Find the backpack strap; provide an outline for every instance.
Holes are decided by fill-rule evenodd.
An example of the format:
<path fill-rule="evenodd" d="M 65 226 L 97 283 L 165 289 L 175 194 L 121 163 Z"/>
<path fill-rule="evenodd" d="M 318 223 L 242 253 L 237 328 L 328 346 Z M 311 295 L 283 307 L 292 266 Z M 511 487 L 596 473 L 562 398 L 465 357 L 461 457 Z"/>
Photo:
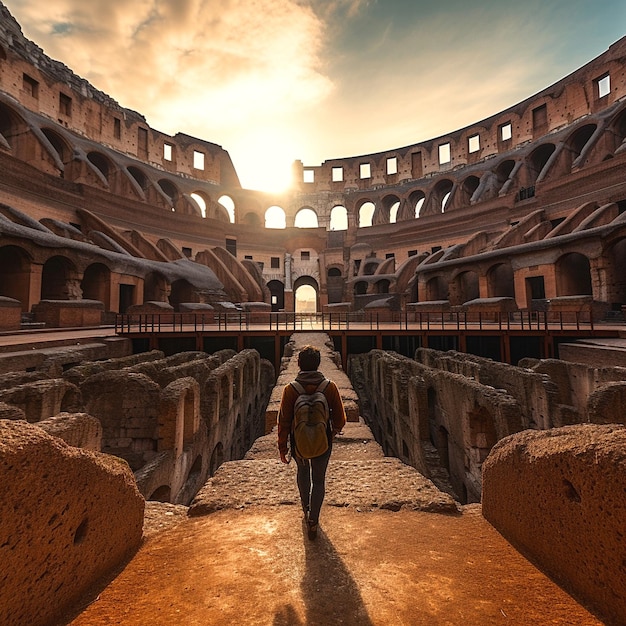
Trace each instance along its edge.
<path fill-rule="evenodd" d="M 324 379 L 318 386 L 316 391 L 318 391 L 324 393 L 326 389 L 330 382 L 330 380 L 328 379 Z"/>
<path fill-rule="evenodd" d="M 306 392 L 304 388 L 301 384 L 296 381 L 293 381 L 289 384 L 291 384 L 293 388 L 297 391 L 299 395 L 305 394 Z"/>

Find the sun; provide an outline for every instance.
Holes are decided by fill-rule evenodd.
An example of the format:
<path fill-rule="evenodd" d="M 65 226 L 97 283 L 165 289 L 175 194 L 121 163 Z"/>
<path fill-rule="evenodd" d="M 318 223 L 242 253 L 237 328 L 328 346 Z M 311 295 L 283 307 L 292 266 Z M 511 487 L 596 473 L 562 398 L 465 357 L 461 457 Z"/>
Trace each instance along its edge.
<path fill-rule="evenodd" d="M 242 145 L 229 150 L 243 188 L 278 193 L 286 191 L 293 185 L 292 171 L 296 153 L 296 148 L 293 141 L 285 131 L 274 129 L 261 129 L 251 134 L 245 134 Z"/>

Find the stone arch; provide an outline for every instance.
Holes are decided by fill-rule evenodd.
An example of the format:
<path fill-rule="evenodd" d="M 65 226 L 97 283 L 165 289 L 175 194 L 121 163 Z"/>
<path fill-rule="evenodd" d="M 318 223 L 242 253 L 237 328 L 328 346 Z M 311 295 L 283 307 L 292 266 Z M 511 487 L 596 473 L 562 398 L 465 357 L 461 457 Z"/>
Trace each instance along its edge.
<path fill-rule="evenodd" d="M 413 209 L 414 213 L 412 217 L 417 218 L 419 217 L 423 208 L 426 198 L 425 193 L 421 190 L 416 190 L 411 193 L 409 197 L 409 202 Z"/>
<path fill-rule="evenodd" d="M 153 501 L 167 503 L 171 502 L 171 487 L 168 485 L 162 485 L 153 491 L 151 495 L 146 499 L 149 501 Z"/>
<path fill-rule="evenodd" d="M 21 302 L 23 311 L 29 309 L 29 296 L 31 277 L 31 266 L 32 260 L 28 254 L 21 248 L 16 246 L 2 246 L 0 249 L 0 295 L 15 299 Z"/>
<path fill-rule="evenodd" d="M 347 230 L 348 226 L 348 215 L 346 207 L 342 205 L 338 205 L 332 208 L 330 216 L 330 230 Z"/>
<path fill-rule="evenodd" d="M 171 180 L 167 179 L 159 179 L 158 184 L 159 188 L 166 198 L 171 209 L 171 211 L 175 211 L 177 203 L 180 197 L 180 193 L 177 187 Z"/>
<path fill-rule="evenodd" d="M 551 143 L 546 143 L 539 146 L 527 157 L 528 185 L 531 186 L 535 184 L 537 180 L 544 177 L 546 173 L 546 167 L 550 161 L 550 158 L 555 150 L 555 145 Z"/>
<path fill-rule="evenodd" d="M 267 284 L 270 294 L 271 312 L 277 312 L 283 310 L 285 305 L 284 283 L 278 280 L 270 280 Z"/>
<path fill-rule="evenodd" d="M 200 214 L 203 218 L 208 218 L 208 209 L 211 203 L 210 198 L 201 191 L 195 191 L 190 194 L 190 197 L 197 207 Z"/>
<path fill-rule="evenodd" d="M 571 252 L 560 257 L 556 262 L 555 267 L 557 296 L 588 295 L 592 295 L 592 285 L 589 259 L 585 256 L 576 252 Z"/>
<path fill-rule="evenodd" d="M 488 297 L 515 297 L 514 280 L 514 273 L 509 263 L 498 263 L 489 268 L 487 272 Z"/>
<path fill-rule="evenodd" d="M 54 150 L 56 155 L 64 165 L 72 161 L 73 157 L 73 149 L 66 139 L 53 129 L 47 128 L 41 128 L 41 132 Z"/>
<path fill-rule="evenodd" d="M 581 154 L 594 134 L 597 128 L 597 124 L 585 124 L 574 131 L 567 140 L 566 143 L 569 150 L 565 150 L 566 157 L 568 161 L 566 170 L 571 171 L 572 166 L 576 160 Z"/>
<path fill-rule="evenodd" d="M 332 266 L 327 269 L 327 285 L 328 303 L 330 304 L 339 303 L 343 301 L 344 280 L 343 275 L 342 268 L 338 266 Z"/>
<path fill-rule="evenodd" d="M 296 214 L 294 221 L 294 227 L 299 228 L 317 228 L 319 224 L 318 223 L 318 215 L 312 208 L 308 207 L 302 207 Z"/>
<path fill-rule="evenodd" d="M 87 159 L 96 172 L 108 186 L 110 182 L 114 167 L 110 159 L 100 152 L 92 151 L 87 154 Z"/>
<path fill-rule="evenodd" d="M 400 204 L 400 198 L 395 194 L 387 194 L 382 199 L 379 205 L 376 209 L 373 216 L 372 223 L 377 224 L 395 223 L 397 219 L 397 214 Z M 393 222 L 391 218 L 392 209 L 395 209 L 395 213 Z"/>
<path fill-rule="evenodd" d="M 284 210 L 281 206 L 273 205 L 266 210 L 265 215 L 265 229 L 286 229 L 286 215 Z"/>
<path fill-rule="evenodd" d="M 66 257 L 58 255 L 49 258 L 44 264 L 42 272 L 41 289 L 41 300 L 73 300 L 82 298 L 82 292 L 78 278 L 78 273 L 76 267 L 72 261 Z"/>
<path fill-rule="evenodd" d="M 429 203 L 430 207 L 429 214 L 434 214 L 443 213 L 450 200 L 451 194 L 453 187 L 453 182 L 447 178 L 442 180 L 438 181 L 432 191 Z"/>
<path fill-rule="evenodd" d="M 357 295 L 365 295 L 367 292 L 368 283 L 365 281 L 357 281 L 354 286 L 354 294 Z"/>
<path fill-rule="evenodd" d="M 376 293 L 381 294 L 388 294 L 390 289 L 390 284 L 391 284 L 390 280 L 386 279 L 382 279 L 378 281 L 375 284 Z"/>
<path fill-rule="evenodd" d="M 85 269 L 81 283 L 83 298 L 102 302 L 105 306 L 105 310 L 110 310 L 110 297 L 111 275 L 109 268 L 105 265 L 100 263 L 92 263 Z"/>
<path fill-rule="evenodd" d="M 23 149 L 23 139 L 28 131 L 28 127 L 22 116 L 10 107 L 3 103 L 0 103 L 0 149 L 10 149 L 16 157 L 25 160 L 25 155 Z"/>
<path fill-rule="evenodd" d="M 231 223 L 235 223 L 236 219 L 236 206 L 234 201 L 232 197 L 226 194 L 224 194 L 219 197 L 217 201 L 220 206 L 223 207 L 228 215 L 229 221 Z"/>
<path fill-rule="evenodd" d="M 149 272 L 144 279 L 144 302 L 152 301 L 159 302 L 168 302 L 170 291 L 170 286 L 164 275 L 159 272 Z"/>
<path fill-rule="evenodd" d="M 317 281 L 311 276 L 305 275 L 297 278 L 294 282 L 293 291 L 294 291 L 295 311 L 305 313 L 316 313 L 319 309 L 319 286 Z M 314 299 L 308 298 L 298 298 L 298 293 L 301 288 L 304 292 L 308 292 Z M 311 288 L 313 292 L 310 291 Z"/>
<path fill-rule="evenodd" d="M 139 167 L 133 166 L 128 166 L 126 169 L 129 174 L 143 192 L 147 192 L 150 186 L 149 180 L 147 176 Z"/>
<path fill-rule="evenodd" d="M 467 270 L 461 272 L 455 276 L 453 283 L 454 287 L 454 295 L 450 294 L 450 303 L 453 305 L 460 305 L 468 301 L 479 298 L 479 280 L 477 272 L 472 270 Z"/>
<path fill-rule="evenodd" d="M 376 206 L 371 200 L 365 200 L 357 206 L 358 218 L 358 227 L 370 227 L 373 223 L 373 218 L 376 210 Z"/>
<path fill-rule="evenodd" d="M 224 461 L 224 457 L 223 444 L 219 441 L 214 448 L 210 459 L 209 470 L 210 476 L 213 476 L 217 470 L 221 465 Z"/>
<path fill-rule="evenodd" d="M 175 281 L 171 284 L 169 296 L 169 304 L 176 309 L 182 303 L 196 302 L 196 295 L 194 287 L 185 279 L 180 279 Z"/>
<path fill-rule="evenodd" d="M 461 186 L 461 202 L 463 206 L 467 206 L 472 203 L 472 199 L 474 194 L 478 188 L 480 183 L 480 179 L 474 175 L 466 177 Z"/>
<path fill-rule="evenodd" d="M 448 283 L 442 275 L 438 275 L 429 279 L 426 284 L 426 295 L 427 301 L 448 300 L 449 296 L 449 288 Z"/>
<path fill-rule="evenodd" d="M 511 159 L 507 159 L 498 165 L 495 172 L 497 179 L 497 185 L 499 191 L 503 191 L 503 188 L 511 176 L 514 170 L 515 166 L 515 161 Z"/>

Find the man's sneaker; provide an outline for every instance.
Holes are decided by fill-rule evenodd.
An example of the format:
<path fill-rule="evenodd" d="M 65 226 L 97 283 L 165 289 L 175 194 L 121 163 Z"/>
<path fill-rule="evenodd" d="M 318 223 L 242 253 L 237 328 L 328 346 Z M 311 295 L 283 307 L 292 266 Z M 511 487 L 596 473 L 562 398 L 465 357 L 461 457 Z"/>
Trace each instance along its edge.
<path fill-rule="evenodd" d="M 308 537 L 310 540 L 314 540 L 317 536 L 318 527 L 318 523 L 314 523 L 309 520 L 308 520 L 307 524 L 308 530 Z"/>

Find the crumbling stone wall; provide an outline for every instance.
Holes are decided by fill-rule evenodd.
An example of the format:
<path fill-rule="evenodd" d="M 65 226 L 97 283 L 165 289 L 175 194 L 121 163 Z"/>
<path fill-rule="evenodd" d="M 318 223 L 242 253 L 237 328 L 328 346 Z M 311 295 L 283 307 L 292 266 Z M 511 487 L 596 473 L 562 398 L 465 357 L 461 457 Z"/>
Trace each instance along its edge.
<path fill-rule="evenodd" d="M 564 422 L 558 400 L 559 396 L 557 387 L 547 374 L 499 362 L 469 354 L 454 351 L 442 352 L 421 347 L 416 352 L 414 359 L 433 369 L 440 369 L 456 373 L 475 380 L 484 385 L 504 390 L 518 401 L 520 408 L 523 428 L 531 428 L 544 429 L 562 425 Z"/>
<path fill-rule="evenodd" d="M 626 623 L 626 562 L 624 556 L 624 522 L 626 516 L 626 429 L 622 425 L 573 425 L 543 432 L 527 431 L 505 438 L 496 445 L 483 466 L 483 514 L 509 541 L 584 603 L 594 608 L 607 624 L 620 625 Z"/>
<path fill-rule="evenodd" d="M 45 379 L 19 385 L 13 388 L 0 391 L 0 401 L 15 406 L 23 411 L 26 419 L 30 422 L 36 423 L 65 411 L 73 412 L 80 411 L 81 403 L 80 391 L 76 386 L 60 378 L 54 379 Z"/>
<path fill-rule="evenodd" d="M 350 361 L 350 375 L 358 389 L 361 399 L 366 398 L 367 407 L 362 407 L 363 415 L 388 455 L 397 456 L 435 481 L 440 477 L 439 465 L 445 469 L 458 499 L 464 502 L 480 501 L 482 464 L 496 440 L 523 429 L 522 411 L 518 402 L 503 390 L 498 390 L 462 375 L 439 369 L 432 369 L 403 356 L 388 352 L 374 350 L 367 354 L 353 356 Z"/>
<path fill-rule="evenodd" d="M 102 427 L 99 420 L 85 413 L 69 413 L 63 412 L 36 424 L 47 433 L 61 439 L 71 446 L 100 453 L 102 445 Z"/>
<path fill-rule="evenodd" d="M 39 427 L 23 421 L 0 420 L 0 474 L 3 486 L 0 502 L 0 622 L 5 625 L 22 625 L 39 626 L 55 623 L 66 610 L 80 600 L 96 582 L 109 575 L 136 551 L 141 541 L 144 509 L 144 501 L 137 489 L 131 471 L 126 463 L 112 456 L 92 453 L 69 446 L 59 439 L 48 435 Z"/>
<path fill-rule="evenodd" d="M 615 394 L 615 388 L 611 389 L 610 383 L 626 381 L 626 367 L 599 367 L 586 364 L 554 359 L 537 360 L 533 359 L 525 359 L 520 362 L 520 366 L 530 368 L 536 372 L 549 375 L 558 390 L 559 413 L 563 416 L 569 414 L 569 421 L 562 419 L 562 425 L 587 422 L 598 423 L 614 423 L 623 422 L 625 417 L 620 406 L 621 401 Z"/>

